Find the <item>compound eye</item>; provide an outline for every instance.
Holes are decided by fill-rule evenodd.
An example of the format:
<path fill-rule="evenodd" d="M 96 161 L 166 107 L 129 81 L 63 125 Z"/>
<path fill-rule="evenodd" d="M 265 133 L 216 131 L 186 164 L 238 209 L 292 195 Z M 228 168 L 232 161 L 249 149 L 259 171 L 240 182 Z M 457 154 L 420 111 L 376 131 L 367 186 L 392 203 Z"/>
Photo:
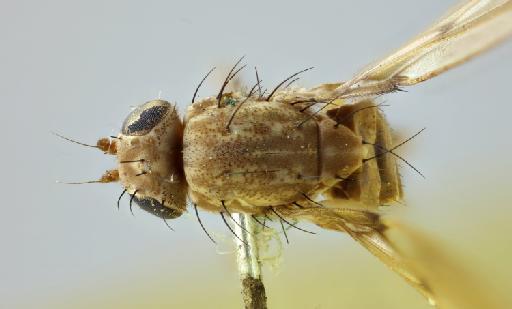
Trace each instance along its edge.
<path fill-rule="evenodd" d="M 149 132 L 164 119 L 167 114 L 171 109 L 171 105 L 169 102 L 161 100 L 153 100 L 141 105 L 131 112 L 125 120 L 122 126 L 122 134 L 130 136 L 140 136 L 145 135 Z"/>
<path fill-rule="evenodd" d="M 160 218 L 167 219 L 174 219 L 181 216 L 182 212 L 178 210 L 170 208 L 165 206 L 160 202 L 150 197 L 138 198 L 135 196 L 133 200 L 140 208 Z"/>

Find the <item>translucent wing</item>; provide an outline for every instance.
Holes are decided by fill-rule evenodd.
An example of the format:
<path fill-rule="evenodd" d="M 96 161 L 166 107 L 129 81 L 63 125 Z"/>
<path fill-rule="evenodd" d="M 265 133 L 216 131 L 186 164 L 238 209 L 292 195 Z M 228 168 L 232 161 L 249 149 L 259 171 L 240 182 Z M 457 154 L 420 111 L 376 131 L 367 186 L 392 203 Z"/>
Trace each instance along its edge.
<path fill-rule="evenodd" d="M 466 264 L 460 256 L 448 254 L 448 252 L 453 252 L 453 248 L 446 248 L 437 240 L 424 234 L 419 231 L 399 222 L 387 219 L 382 221 L 385 228 L 382 234 L 385 239 L 390 242 L 395 249 L 411 268 L 428 286 L 433 295 L 438 308 L 446 309 L 451 308 L 479 309 L 484 308 L 502 308 L 506 302 L 495 294 L 491 287 L 487 286 L 479 277 L 473 274 L 477 272 L 471 268 L 470 263 Z"/>
<path fill-rule="evenodd" d="M 472 0 L 460 6 L 408 44 L 376 64 L 364 70 L 347 82 L 338 84 L 325 84 L 314 89 L 319 97 L 345 98 L 376 95 L 394 91 L 403 86 L 413 85 L 436 76 L 455 66 L 463 63 L 482 52 L 496 45 L 512 34 L 512 0 Z"/>
<path fill-rule="evenodd" d="M 309 220 L 324 228 L 339 231 L 346 232 L 381 261 L 407 281 L 412 286 L 428 299 L 431 304 L 435 304 L 440 308 L 497 308 L 489 297 L 485 288 L 478 285 L 479 281 L 471 277 L 460 265 L 459 261 L 446 255 L 446 251 L 436 242 L 422 233 L 405 225 L 386 219 L 385 221 L 378 213 L 355 209 L 312 208 L 296 210 L 279 210 L 288 217 Z"/>

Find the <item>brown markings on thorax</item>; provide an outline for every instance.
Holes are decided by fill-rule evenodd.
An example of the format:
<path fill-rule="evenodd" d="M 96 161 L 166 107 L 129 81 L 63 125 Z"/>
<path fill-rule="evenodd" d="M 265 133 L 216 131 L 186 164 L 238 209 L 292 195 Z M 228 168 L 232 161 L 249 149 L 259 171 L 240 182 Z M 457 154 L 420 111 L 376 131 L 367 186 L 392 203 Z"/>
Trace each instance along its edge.
<path fill-rule="evenodd" d="M 321 115 L 304 122 L 310 115 L 301 111 L 300 107 L 274 101 L 268 102 L 249 99 L 238 111 L 228 130 L 225 126 L 235 107 L 227 106 L 218 109 L 215 101 L 211 98 L 197 102 L 189 108 L 185 124 L 183 156 L 185 173 L 189 187 L 189 195 L 193 201 L 210 210 L 219 210 L 220 203 L 224 200 L 228 206 L 240 209 L 254 207 L 281 206 L 305 200 L 304 194 L 314 196 L 330 187 L 359 168 L 363 157 L 360 137 L 344 126 L 336 126 L 333 120 Z"/>
<path fill-rule="evenodd" d="M 204 109 L 202 113 L 192 111 L 193 117 L 188 117 L 184 137 L 184 169 L 190 188 L 190 196 L 201 196 L 216 205 L 220 200 L 228 201 L 237 199 L 254 206 L 269 206 L 290 203 L 298 199 L 302 192 L 309 192 L 317 186 L 319 180 L 318 159 L 318 126 L 314 121 L 299 129 L 295 127 L 305 116 L 291 106 L 274 102 L 248 101 L 238 112 L 228 131 L 225 125 L 234 109 L 230 107 L 218 108 L 212 105 Z"/>

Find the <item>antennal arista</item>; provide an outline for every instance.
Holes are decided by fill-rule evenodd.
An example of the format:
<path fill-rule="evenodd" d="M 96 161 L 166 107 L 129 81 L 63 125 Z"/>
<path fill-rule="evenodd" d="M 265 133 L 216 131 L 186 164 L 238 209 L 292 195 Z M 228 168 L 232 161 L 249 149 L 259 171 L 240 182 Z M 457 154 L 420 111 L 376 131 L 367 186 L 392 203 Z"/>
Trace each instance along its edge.
<path fill-rule="evenodd" d="M 119 173 L 117 169 L 112 169 L 114 170 L 108 170 L 97 180 L 78 182 L 65 182 L 57 181 L 57 183 L 68 184 L 76 185 L 77 184 L 81 184 L 102 183 L 106 183 L 117 182 L 119 179 Z"/>
<path fill-rule="evenodd" d="M 96 145 L 92 145 L 80 142 L 70 138 L 64 136 L 54 132 L 50 132 L 54 135 L 60 138 L 79 145 L 87 147 L 96 148 L 102 150 L 105 154 L 116 155 L 117 151 L 117 145 L 116 141 L 111 138 L 101 138 L 97 141 Z"/>

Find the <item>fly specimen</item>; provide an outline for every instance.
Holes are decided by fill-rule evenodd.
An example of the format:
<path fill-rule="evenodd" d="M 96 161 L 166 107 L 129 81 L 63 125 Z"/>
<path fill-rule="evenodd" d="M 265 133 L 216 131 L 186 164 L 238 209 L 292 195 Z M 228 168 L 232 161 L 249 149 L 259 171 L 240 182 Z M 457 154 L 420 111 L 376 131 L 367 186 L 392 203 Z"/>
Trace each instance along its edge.
<path fill-rule="evenodd" d="M 259 77 L 250 91 L 224 92 L 226 87 L 240 69 L 236 63 L 216 96 L 196 100 L 197 89 L 183 121 L 172 104 L 162 100 L 149 101 L 136 109 L 126 118 L 119 135 L 111 139 L 101 139 L 96 146 L 107 153 L 117 155 L 118 167 L 101 178 L 99 182 L 120 181 L 131 198 L 130 205 L 135 202 L 143 209 L 164 219 L 177 218 L 186 210 L 187 197 L 195 208 L 218 213 L 223 217 L 233 212 L 249 214 L 255 217 L 273 217 L 295 226 L 291 221 L 305 220 L 327 229 L 346 232 L 433 302 L 435 296 L 431 284 L 398 249 L 387 233 L 392 226 L 381 217 L 379 206 L 401 200 L 402 188 L 396 162 L 400 157 L 393 151 L 402 144 L 393 142 L 388 124 L 374 100 L 378 96 L 430 79 L 467 60 L 504 40 L 512 31 L 512 1 L 470 1 L 460 6 L 410 43 L 376 64 L 363 71 L 347 82 L 329 83 L 310 89 L 285 87 L 285 82 L 294 81 L 295 74 L 266 95 L 262 92 Z"/>

